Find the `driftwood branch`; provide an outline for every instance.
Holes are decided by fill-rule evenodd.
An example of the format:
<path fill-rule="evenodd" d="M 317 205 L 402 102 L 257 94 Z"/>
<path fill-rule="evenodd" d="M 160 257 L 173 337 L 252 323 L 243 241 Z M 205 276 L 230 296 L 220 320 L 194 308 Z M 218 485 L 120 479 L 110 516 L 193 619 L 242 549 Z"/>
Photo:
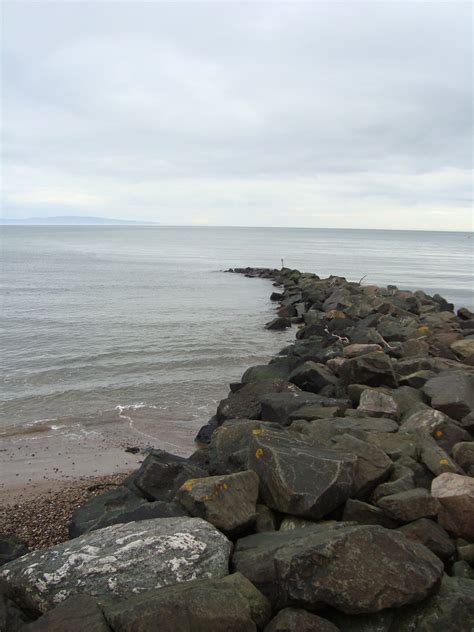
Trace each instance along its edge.
<path fill-rule="evenodd" d="M 333 337 L 337 338 L 341 343 L 346 344 L 350 344 L 350 342 L 349 338 L 345 337 L 342 337 L 334 333 L 329 331 L 327 327 L 324 330 L 324 332 Z"/>

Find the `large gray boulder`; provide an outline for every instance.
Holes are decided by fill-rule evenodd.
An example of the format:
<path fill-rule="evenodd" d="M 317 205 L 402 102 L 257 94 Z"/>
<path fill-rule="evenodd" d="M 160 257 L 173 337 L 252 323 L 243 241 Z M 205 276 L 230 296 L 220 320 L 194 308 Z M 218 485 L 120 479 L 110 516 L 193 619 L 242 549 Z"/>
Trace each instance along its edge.
<path fill-rule="evenodd" d="M 394 620 L 390 628 L 390 632 L 472 632 L 472 623 L 474 619 L 474 580 L 444 575 L 439 591 L 424 602 L 415 605 L 394 613 Z"/>
<path fill-rule="evenodd" d="M 369 417 L 383 417 L 398 420 L 400 416 L 400 411 L 397 403 L 394 398 L 388 394 L 378 390 L 372 389 L 366 389 L 361 393 L 359 405 L 357 410 L 361 415 Z"/>
<path fill-rule="evenodd" d="M 139 593 L 150 589 L 202 578 L 222 577 L 227 574 L 231 543 L 214 527 L 200 518 L 165 518 L 111 526 L 95 531 L 47 549 L 35 551 L 5 565 L 0 572 L 0 579 L 6 586 L 9 596 L 23 607 L 41 613 L 55 606 L 74 594 L 87 594 L 94 597 L 108 597 L 122 599 L 133 593 Z"/>
<path fill-rule="evenodd" d="M 225 474 L 249 469 L 248 464 L 249 447 L 252 437 L 252 431 L 257 429 L 266 428 L 271 428 L 276 431 L 284 432 L 283 428 L 275 424 L 270 424 L 256 420 L 237 419 L 239 420 L 229 420 L 219 427 L 213 435 L 209 449 L 209 467 L 211 474 Z"/>
<path fill-rule="evenodd" d="M 98 496 L 92 497 L 82 505 L 73 513 L 69 529 L 69 537 L 74 538 L 93 530 L 116 524 L 158 518 L 182 516 L 188 515 L 180 504 L 161 501 L 149 502 L 142 497 L 138 497 L 126 487 L 120 486 Z"/>
<path fill-rule="evenodd" d="M 381 386 L 383 385 L 395 388 L 398 386 L 397 380 L 391 359 L 384 352 L 374 352 L 355 357 L 347 360 L 341 365 L 339 373 L 346 385 L 353 384 L 364 384 L 370 386 Z"/>
<path fill-rule="evenodd" d="M 375 446 L 347 434 L 333 436 L 333 447 L 337 450 L 349 454 L 355 455 L 357 459 L 356 469 L 354 474 L 353 493 L 353 498 L 364 498 L 380 484 L 388 478 L 393 466 L 391 459 L 381 450 Z"/>
<path fill-rule="evenodd" d="M 261 409 L 261 419 L 279 423 L 283 425 L 288 425 L 297 415 L 299 409 L 307 410 L 307 406 L 316 406 L 320 408 L 336 408 L 341 414 L 351 403 L 347 400 L 329 397 L 308 392 L 303 392 L 298 389 L 296 392 L 290 392 L 262 395 L 260 399 Z"/>
<path fill-rule="evenodd" d="M 393 433 L 399 428 L 395 421 L 388 419 L 377 418 L 351 417 L 338 417 L 331 419 L 324 419 L 314 420 L 308 424 L 302 425 L 300 431 L 314 442 L 318 444 L 330 446 L 335 437 L 339 435 L 346 434 L 353 436 L 361 440 L 367 440 L 369 433 L 375 432 L 380 433 Z M 295 424 L 290 427 L 296 429 Z"/>
<path fill-rule="evenodd" d="M 444 371 L 437 376 L 429 380 L 423 387 L 423 391 L 431 400 L 431 406 L 436 409 L 440 410 L 453 419 L 460 420 L 474 410 L 474 374 L 466 371 L 456 371 L 451 370 Z"/>
<path fill-rule="evenodd" d="M 272 393 L 295 392 L 299 390 L 295 385 L 280 379 L 281 380 L 263 380 L 246 384 L 236 392 L 230 393 L 228 397 L 220 402 L 218 406 L 216 416 L 219 424 L 231 419 L 261 419 L 261 405 L 260 401 L 261 397 Z"/>
<path fill-rule="evenodd" d="M 280 433 L 263 429 L 257 429 L 252 431 L 252 440 L 249 447 L 249 468 L 255 471 L 260 479 L 260 495 L 264 503 L 271 508 L 287 514 L 316 519 L 320 518 L 345 502 L 352 492 L 357 463 L 357 456 L 333 450 L 322 449 L 287 433 Z"/>
<path fill-rule="evenodd" d="M 441 448 L 449 453 L 455 444 L 462 441 L 468 441 L 470 437 L 468 432 L 442 412 L 431 408 L 425 409 L 417 410 L 413 414 L 406 416 L 400 427 L 400 432 L 405 433 L 410 433 L 422 431 L 428 433 L 434 438 Z"/>
<path fill-rule="evenodd" d="M 436 517 L 440 508 L 439 502 L 424 488 L 416 488 L 411 490 L 405 491 L 382 497 L 377 502 L 377 506 L 382 509 L 387 516 L 394 520 L 405 523 L 424 518 L 432 518 Z"/>
<path fill-rule="evenodd" d="M 175 498 L 191 515 L 200 517 L 206 520 L 228 535 L 234 535 L 250 527 L 256 521 L 256 506 L 259 488 L 259 479 L 254 471 L 244 471 L 236 473 L 197 479 L 191 479 L 185 482 L 178 491 Z"/>
<path fill-rule="evenodd" d="M 177 490 L 184 482 L 190 478 L 195 478 L 207 476 L 208 472 L 190 462 L 185 458 L 171 454 L 161 450 L 153 450 L 144 461 L 134 476 L 134 485 L 144 496 L 150 500 L 159 500 L 167 502 L 172 501 Z"/>
<path fill-rule="evenodd" d="M 441 559 L 446 560 L 450 558 L 455 552 L 455 547 L 453 542 L 445 530 L 438 524 L 432 520 L 422 518 L 398 528 L 399 531 L 405 535 L 408 539 L 419 542 L 427 547 Z"/>
<path fill-rule="evenodd" d="M 254 632 L 258 629 L 263 629 L 271 614 L 270 605 L 263 595 L 244 577 L 238 573 L 224 578 L 188 582 L 155 590 L 130 597 L 123 601 L 107 604 L 104 609 L 107 618 L 115 632 L 149 632 L 156 630 L 163 632 Z"/>
<path fill-rule="evenodd" d="M 474 478 L 453 473 L 443 473 L 435 478 L 432 483 L 431 492 L 434 497 L 441 503 L 441 508 L 438 515 L 438 522 L 447 530 L 457 536 L 466 539 L 470 541 L 474 541 Z"/>
<path fill-rule="evenodd" d="M 304 391 L 319 393 L 324 387 L 337 385 L 338 381 L 335 375 L 323 364 L 312 361 L 307 361 L 295 368 L 289 377 L 289 381 L 295 384 Z"/>
<path fill-rule="evenodd" d="M 349 614 L 376 612 L 387 608 L 398 607 L 423 600 L 434 590 L 443 572 L 443 563 L 423 545 L 409 541 L 400 533 L 377 526 L 349 526 L 345 523 L 332 523 L 311 528 L 257 534 L 238 540 L 232 562 L 234 569 L 241 572 L 265 594 L 277 608 L 295 605 L 312 610 L 328 605 Z"/>

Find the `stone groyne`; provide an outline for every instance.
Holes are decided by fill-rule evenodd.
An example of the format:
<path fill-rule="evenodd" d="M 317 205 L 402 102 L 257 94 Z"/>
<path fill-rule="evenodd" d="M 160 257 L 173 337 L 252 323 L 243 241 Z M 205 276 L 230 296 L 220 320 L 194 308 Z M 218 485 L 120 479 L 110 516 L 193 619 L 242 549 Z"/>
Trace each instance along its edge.
<path fill-rule="evenodd" d="M 323 279 L 314 274 L 287 269 L 238 268 L 228 272 L 269 279 L 274 284 L 275 318 L 265 326 L 270 329 L 296 328 L 296 339 L 266 365 L 250 367 L 218 407 L 215 416 L 197 435 L 202 447 L 187 459 L 155 449 L 122 485 L 90 500 L 75 512 L 69 530 L 70 539 L 53 547 L 27 553 L 13 536 L 0 536 L 0 630 L 99 632 L 208 632 L 285 631 L 472 632 L 474 606 L 474 314 L 464 308 L 457 311 L 442 296 L 379 287 L 334 276 Z"/>

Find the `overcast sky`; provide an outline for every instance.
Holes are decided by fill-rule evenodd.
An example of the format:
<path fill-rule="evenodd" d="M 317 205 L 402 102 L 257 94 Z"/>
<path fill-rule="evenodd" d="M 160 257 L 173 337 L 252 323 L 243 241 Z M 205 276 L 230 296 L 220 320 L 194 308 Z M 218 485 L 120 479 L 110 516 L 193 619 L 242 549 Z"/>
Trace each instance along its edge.
<path fill-rule="evenodd" d="M 2 216 L 11 218 L 62 215 L 88 215 L 189 224 L 472 230 L 471 192 L 472 4 L 456 2 L 183 3 L 185 2 L 4 2 L 2 67 L 3 179 Z"/>

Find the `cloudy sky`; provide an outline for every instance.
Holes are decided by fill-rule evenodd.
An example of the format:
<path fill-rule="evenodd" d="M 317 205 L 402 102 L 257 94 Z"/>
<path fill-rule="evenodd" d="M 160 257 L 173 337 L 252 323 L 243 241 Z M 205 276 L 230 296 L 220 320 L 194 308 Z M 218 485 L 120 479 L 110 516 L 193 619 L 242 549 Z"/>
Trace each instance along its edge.
<path fill-rule="evenodd" d="M 99 216 L 188 224 L 472 230 L 471 192 L 472 4 L 459 2 L 304 2 L 272 3 L 103 2 L 3 2 L 2 72 L 3 178 L 2 216 L 12 218 L 63 215 Z"/>

